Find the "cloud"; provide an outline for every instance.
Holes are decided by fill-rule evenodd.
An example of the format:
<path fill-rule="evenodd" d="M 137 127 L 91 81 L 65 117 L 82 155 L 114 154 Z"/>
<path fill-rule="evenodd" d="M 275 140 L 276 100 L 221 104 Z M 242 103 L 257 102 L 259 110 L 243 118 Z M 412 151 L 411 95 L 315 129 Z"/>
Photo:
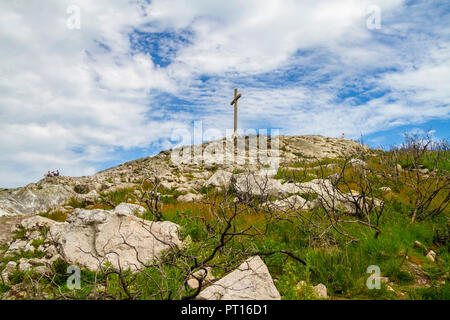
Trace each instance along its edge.
<path fill-rule="evenodd" d="M 447 8 L 426 2 L 345 0 L 341 1 L 250 0 L 246 1 L 175 0 L 131 1 L 76 1 L 80 9 L 81 29 L 67 28 L 69 1 L 15 1 L 0 2 L 0 153 L 0 186 L 18 186 L 40 178 L 44 172 L 58 168 L 66 175 L 86 175 L 122 161 L 151 154 L 174 145 L 170 138 L 173 130 L 190 128 L 194 120 L 203 120 L 204 128 L 232 129 L 232 109 L 229 105 L 234 88 L 238 87 L 244 93 L 239 105 L 239 127 L 244 128 L 280 128 L 283 134 L 317 134 L 354 137 L 398 126 L 421 123 L 437 118 L 449 119 L 449 29 L 445 23 L 448 17 Z M 371 30 L 366 27 L 367 8 L 375 3 L 381 10 L 381 30 Z M 428 12 L 434 13 L 434 22 L 428 18 Z"/>

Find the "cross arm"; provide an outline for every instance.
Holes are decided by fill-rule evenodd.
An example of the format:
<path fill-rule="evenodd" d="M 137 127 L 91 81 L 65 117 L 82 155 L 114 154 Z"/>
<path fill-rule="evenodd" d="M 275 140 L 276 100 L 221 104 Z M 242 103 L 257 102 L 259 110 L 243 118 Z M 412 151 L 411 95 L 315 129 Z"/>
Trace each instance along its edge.
<path fill-rule="evenodd" d="M 237 101 L 241 96 L 241 94 L 238 94 L 230 104 L 231 105 L 235 104 Z"/>

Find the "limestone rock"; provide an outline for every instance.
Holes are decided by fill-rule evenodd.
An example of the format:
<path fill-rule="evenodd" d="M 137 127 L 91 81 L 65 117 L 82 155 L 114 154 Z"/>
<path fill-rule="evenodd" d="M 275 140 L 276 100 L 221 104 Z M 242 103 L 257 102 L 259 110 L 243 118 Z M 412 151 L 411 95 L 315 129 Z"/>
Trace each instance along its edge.
<path fill-rule="evenodd" d="M 297 210 L 301 209 L 306 210 L 313 208 L 313 204 L 309 202 L 305 199 L 297 195 L 293 195 L 293 196 L 286 198 L 287 199 L 278 200 L 268 203 L 267 204 L 268 207 L 273 209 L 280 210 Z"/>
<path fill-rule="evenodd" d="M 186 202 L 190 202 L 197 201 L 202 199 L 202 195 L 201 194 L 197 194 L 189 193 L 188 194 L 179 196 L 177 199 L 179 201 Z"/>
<path fill-rule="evenodd" d="M 115 207 L 114 212 L 116 214 L 120 216 L 121 215 L 125 216 L 140 215 L 144 214 L 147 210 L 142 206 L 134 204 L 128 203 L 120 203 L 119 205 Z"/>
<path fill-rule="evenodd" d="M 199 294 L 198 299 L 215 300 L 280 300 L 281 298 L 274 284 L 271 276 L 266 266 L 259 256 L 255 256 L 248 259 L 235 270 L 220 280 L 206 288 Z"/>
<path fill-rule="evenodd" d="M 219 187 L 223 186 L 227 187 L 230 185 L 233 174 L 229 172 L 222 170 L 217 170 L 206 182 L 204 185 L 206 187 L 210 186 Z"/>
<path fill-rule="evenodd" d="M 267 194 L 270 195 L 279 196 L 285 194 L 283 187 L 280 181 L 276 179 L 269 178 L 269 177 L 251 173 L 245 173 L 241 174 L 233 175 L 233 185 L 237 192 L 249 194 L 255 196 L 259 196 Z"/>
<path fill-rule="evenodd" d="M 5 284 L 9 284 L 9 274 L 17 269 L 17 263 L 14 261 L 9 261 L 6 265 L 1 274 L 1 276 Z"/>
<path fill-rule="evenodd" d="M 63 204 L 76 194 L 69 186 L 58 184 L 44 184 L 46 185 L 38 186 L 32 185 L 22 188 L 0 192 L 0 207 L 3 212 L 7 212 L 11 215 L 23 214 L 27 215 L 36 214 L 40 212 L 44 212 L 51 208 Z"/>
<path fill-rule="evenodd" d="M 50 234 L 59 244 L 61 253 L 69 263 L 79 264 L 91 270 L 96 270 L 108 261 L 116 269 L 120 268 L 125 269 L 129 268 L 133 271 L 142 268 L 144 264 L 162 255 L 164 251 L 182 245 L 177 235 L 178 225 L 167 221 L 163 222 L 153 222 L 144 220 L 134 216 L 116 214 L 118 213 L 102 210 L 91 210 L 77 209 L 67 220 L 68 224 L 60 225 L 54 225 L 50 230 Z"/>
<path fill-rule="evenodd" d="M 437 255 L 436 254 L 433 250 L 431 250 L 427 253 L 426 258 L 433 262 L 437 261 L 436 260 Z"/>
<path fill-rule="evenodd" d="M 202 269 L 194 273 L 192 278 L 188 280 L 188 286 L 194 289 L 198 288 L 198 280 L 194 278 L 196 277 L 201 279 L 202 277 L 204 282 L 209 283 L 214 280 L 214 276 L 212 275 L 211 268 L 207 266 L 206 271 Z"/>
<path fill-rule="evenodd" d="M 59 224 L 59 223 L 53 220 L 40 216 L 32 216 L 34 217 L 27 218 L 23 220 L 22 220 L 21 224 L 25 229 L 30 230 L 35 229 L 39 229 L 44 227 L 48 227 L 49 228 L 55 224 Z"/>
<path fill-rule="evenodd" d="M 350 159 L 348 163 L 349 163 L 350 166 L 355 167 L 362 167 L 367 166 L 367 163 L 365 161 L 358 159 L 353 158 L 351 159 Z"/>
<path fill-rule="evenodd" d="M 327 290 L 326 286 L 322 284 L 319 284 L 313 288 L 316 296 L 321 299 L 324 299 L 328 298 L 327 291 Z"/>

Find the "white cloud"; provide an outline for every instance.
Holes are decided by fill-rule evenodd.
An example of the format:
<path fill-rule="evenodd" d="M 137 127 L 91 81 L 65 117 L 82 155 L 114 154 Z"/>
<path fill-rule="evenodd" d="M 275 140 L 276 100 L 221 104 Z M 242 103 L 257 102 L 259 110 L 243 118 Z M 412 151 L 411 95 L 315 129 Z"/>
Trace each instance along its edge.
<path fill-rule="evenodd" d="M 130 150 L 134 148 L 165 148 L 174 145 L 168 140 L 173 128 L 186 128 L 193 119 L 204 119 L 205 127 L 232 128 L 232 109 L 229 104 L 233 88 L 238 84 L 244 93 L 239 114 L 240 127 L 258 127 L 266 126 L 281 127 L 288 134 L 317 133 L 338 136 L 343 132 L 356 136 L 362 131 L 371 132 L 390 126 L 449 115 L 449 57 L 448 46 L 422 48 L 420 38 L 411 34 L 412 55 L 399 49 L 405 41 L 379 42 L 379 37 L 398 39 L 409 33 L 414 22 L 397 20 L 395 15 L 403 11 L 403 1 L 345 0 L 341 1 L 251 0 L 244 1 L 178 0 L 129 1 L 83 0 L 76 3 L 81 8 L 81 30 L 69 30 L 66 25 L 69 16 L 66 11 L 71 1 L 17 1 L 0 2 L 0 154 L 0 186 L 17 186 L 39 178 L 45 171 L 60 168 L 64 174 L 75 175 L 92 174 L 106 162 L 118 159 L 117 150 Z M 172 62 L 166 67 L 158 66 L 150 53 L 132 49 L 136 42 L 129 37 L 136 29 L 145 32 L 168 32 L 185 35 L 188 41 L 169 40 L 161 42 L 160 54 L 168 55 Z M 338 92 L 348 83 L 361 90 L 390 90 L 385 96 L 372 99 L 356 107 L 351 97 L 338 100 Z M 374 3 L 382 8 L 382 29 L 376 32 L 366 29 L 366 8 Z M 175 109 L 161 100 L 161 93 L 196 103 L 192 106 Z M 277 76 L 294 68 L 311 69 L 297 80 L 279 80 Z M 372 71 L 386 66 L 396 70 L 378 77 Z M 445 38 L 449 28 L 440 28 L 437 38 Z M 203 84 L 197 77 L 205 74 L 214 77 Z M 377 88 L 363 89 L 367 83 Z M 421 24 L 421 17 L 413 16 Z M 308 54 L 297 54 L 301 49 Z"/>

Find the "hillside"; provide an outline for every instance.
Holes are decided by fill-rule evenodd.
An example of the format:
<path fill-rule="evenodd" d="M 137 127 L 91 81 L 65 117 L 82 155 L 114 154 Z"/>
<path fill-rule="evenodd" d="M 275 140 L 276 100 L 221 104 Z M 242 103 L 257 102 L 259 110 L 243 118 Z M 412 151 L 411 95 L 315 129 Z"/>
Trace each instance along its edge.
<path fill-rule="evenodd" d="M 364 298 L 403 299 L 449 298 L 449 153 L 447 144 L 425 144 L 418 140 L 409 141 L 402 147 L 388 152 L 370 149 L 354 141 L 316 136 L 281 136 L 268 139 L 267 145 L 252 135 L 234 141 L 223 139 L 188 148 L 164 151 L 155 156 L 134 160 L 87 177 L 50 177 L 21 188 L 0 190 L 0 291 L 5 299 L 124 299 L 347 299 Z M 85 281 L 75 290 L 66 283 L 68 267 L 80 268 Z M 226 147 L 235 144 L 245 146 L 245 152 L 238 152 Z"/>

